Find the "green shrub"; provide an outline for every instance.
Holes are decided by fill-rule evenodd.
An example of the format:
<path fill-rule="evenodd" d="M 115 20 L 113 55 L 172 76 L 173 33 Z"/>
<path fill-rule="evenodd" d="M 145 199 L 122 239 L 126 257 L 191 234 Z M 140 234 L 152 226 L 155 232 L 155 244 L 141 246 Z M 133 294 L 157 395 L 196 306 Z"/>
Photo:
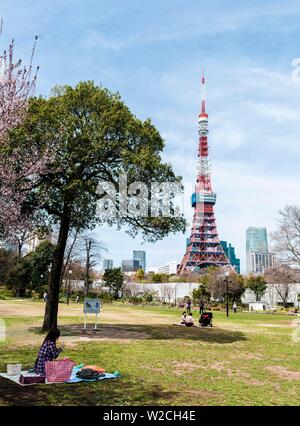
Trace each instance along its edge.
<path fill-rule="evenodd" d="M 35 301 L 40 301 L 42 299 L 39 293 L 40 292 L 34 292 L 36 291 L 32 292 L 31 297 L 32 300 Z"/>
<path fill-rule="evenodd" d="M 4 287 L 0 288 L 0 296 L 1 300 L 5 300 L 6 298 L 10 299 L 8 298 L 13 298 L 14 296 L 14 292 L 12 290 L 5 288 L 7 287 Z"/>
<path fill-rule="evenodd" d="M 131 303 L 136 304 L 141 304 L 143 303 L 143 299 L 142 297 L 134 296 L 135 297 L 131 297 L 127 300 Z"/>
<path fill-rule="evenodd" d="M 114 299 L 114 297 L 108 293 L 106 292 L 102 292 L 104 293 L 100 293 L 99 292 L 98 297 L 101 299 L 102 303 L 113 303 Z"/>
<path fill-rule="evenodd" d="M 153 302 L 153 294 L 149 292 L 145 292 L 143 296 L 143 300 L 144 299 L 146 303 L 150 303 Z"/>

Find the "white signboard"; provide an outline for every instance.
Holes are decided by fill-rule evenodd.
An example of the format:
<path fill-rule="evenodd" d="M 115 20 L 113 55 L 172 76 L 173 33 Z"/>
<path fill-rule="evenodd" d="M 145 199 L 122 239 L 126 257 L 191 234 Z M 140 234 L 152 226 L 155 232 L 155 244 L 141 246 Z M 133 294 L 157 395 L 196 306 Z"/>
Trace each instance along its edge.
<path fill-rule="evenodd" d="M 101 304 L 100 303 L 100 299 L 85 299 L 84 302 L 84 313 L 93 313 L 97 314 L 100 313 L 100 308 Z"/>

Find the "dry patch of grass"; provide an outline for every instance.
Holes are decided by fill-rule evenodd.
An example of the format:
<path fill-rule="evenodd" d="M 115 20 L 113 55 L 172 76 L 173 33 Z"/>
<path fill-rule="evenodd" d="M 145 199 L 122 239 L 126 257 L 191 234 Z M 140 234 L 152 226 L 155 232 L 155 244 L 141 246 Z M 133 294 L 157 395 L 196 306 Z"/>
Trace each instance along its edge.
<path fill-rule="evenodd" d="M 293 381 L 296 380 L 300 380 L 300 371 L 296 371 L 287 369 L 286 367 L 280 366 L 267 366 L 266 369 L 272 373 L 276 374 L 277 375 L 281 378 L 287 380 Z"/>
<path fill-rule="evenodd" d="M 292 322 L 289 322 L 285 324 L 281 323 L 283 324 L 275 324 L 261 323 L 255 324 L 258 326 L 263 327 L 280 328 L 289 328 L 293 327 L 293 326 Z"/>
<path fill-rule="evenodd" d="M 173 362 L 172 364 L 173 366 L 171 372 L 172 370 L 172 374 L 179 376 L 189 373 L 196 371 L 194 370 L 199 370 L 200 367 L 201 369 L 201 365 L 190 362 L 184 361 L 180 362 Z"/>

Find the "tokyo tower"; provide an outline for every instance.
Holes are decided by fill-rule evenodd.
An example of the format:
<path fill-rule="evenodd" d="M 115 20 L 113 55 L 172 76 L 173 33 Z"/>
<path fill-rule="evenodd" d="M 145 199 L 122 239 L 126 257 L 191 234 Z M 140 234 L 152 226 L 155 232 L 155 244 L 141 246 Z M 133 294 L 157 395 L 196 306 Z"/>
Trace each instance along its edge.
<path fill-rule="evenodd" d="M 230 270 L 234 270 L 231 265 L 221 246 L 217 230 L 216 221 L 214 213 L 214 206 L 216 202 L 216 193 L 212 192 L 211 177 L 211 168 L 208 150 L 208 115 L 206 112 L 205 89 L 205 78 L 203 72 L 202 81 L 202 97 L 201 110 L 198 121 L 199 123 L 199 144 L 198 153 L 197 176 L 195 191 L 192 195 L 191 203 L 194 210 L 192 228 L 190 238 L 187 239 L 186 252 L 178 268 L 177 273 L 179 275 L 198 272 L 206 267 L 211 266 L 223 267 Z"/>

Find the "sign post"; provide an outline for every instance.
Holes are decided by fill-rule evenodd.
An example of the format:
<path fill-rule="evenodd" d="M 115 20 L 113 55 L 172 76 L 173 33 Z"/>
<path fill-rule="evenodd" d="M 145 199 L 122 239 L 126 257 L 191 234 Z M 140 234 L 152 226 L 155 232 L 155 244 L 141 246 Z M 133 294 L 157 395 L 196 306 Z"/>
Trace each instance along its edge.
<path fill-rule="evenodd" d="M 85 298 L 84 303 L 84 311 L 83 311 L 85 315 L 84 324 L 84 331 L 86 330 L 87 322 L 87 314 L 90 313 L 95 313 L 96 315 L 95 325 L 94 329 L 97 330 L 98 316 L 98 315 L 100 312 L 101 303 L 100 299 L 91 299 Z"/>

